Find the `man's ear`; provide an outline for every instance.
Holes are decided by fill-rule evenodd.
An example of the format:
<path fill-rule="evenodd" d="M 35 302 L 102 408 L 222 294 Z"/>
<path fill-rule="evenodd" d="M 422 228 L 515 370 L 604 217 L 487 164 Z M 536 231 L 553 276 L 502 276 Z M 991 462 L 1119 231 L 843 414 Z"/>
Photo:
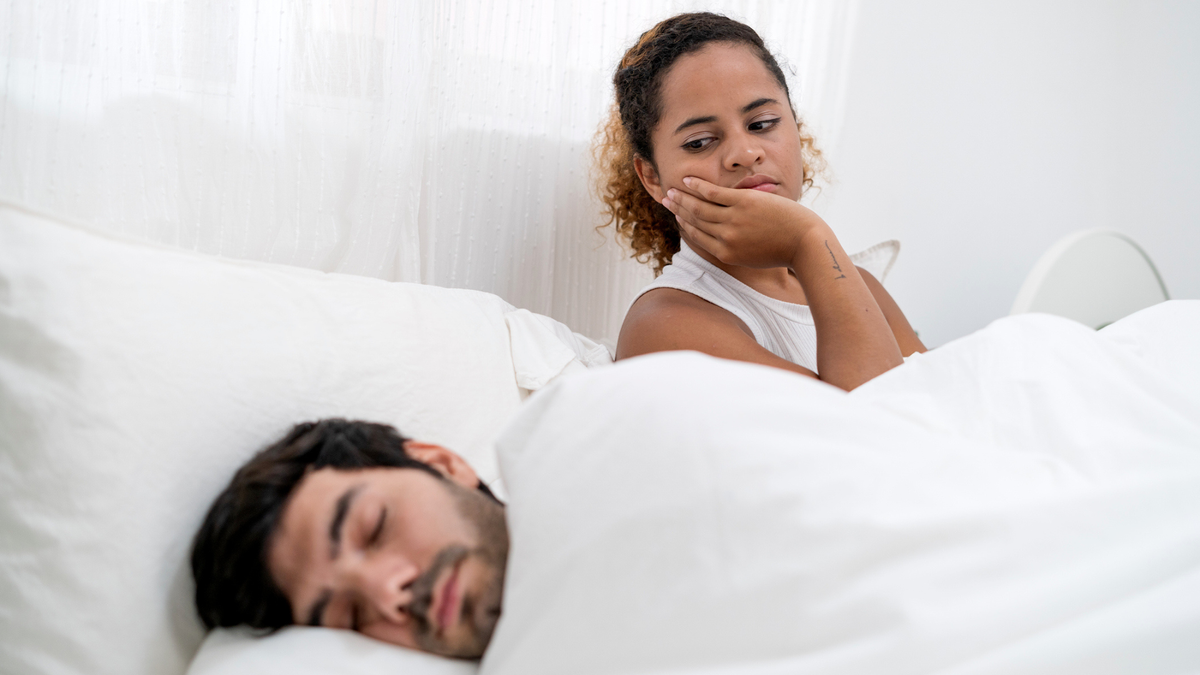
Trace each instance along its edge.
<path fill-rule="evenodd" d="M 476 489 L 480 482 L 478 477 L 474 470 L 462 457 L 450 450 L 439 445 L 412 440 L 407 440 L 403 445 L 406 454 L 411 458 L 422 462 L 431 466 L 449 480 L 469 489 Z"/>
<path fill-rule="evenodd" d="M 653 164 L 639 156 L 635 156 L 634 161 L 635 170 L 644 187 L 653 198 L 661 204 L 666 195 L 666 191 L 663 189 L 660 178 Z"/>

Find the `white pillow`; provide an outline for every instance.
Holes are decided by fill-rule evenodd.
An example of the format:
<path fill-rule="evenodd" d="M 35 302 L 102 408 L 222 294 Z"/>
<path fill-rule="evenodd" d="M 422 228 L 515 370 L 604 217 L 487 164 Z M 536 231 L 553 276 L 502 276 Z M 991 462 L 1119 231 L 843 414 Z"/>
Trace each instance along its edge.
<path fill-rule="evenodd" d="M 523 315 L 506 320 L 514 308 L 493 295 L 219 259 L 95 234 L 0 202 L 0 673 L 181 674 L 204 636 L 193 607 L 191 573 L 186 561 L 193 534 L 211 501 L 242 462 L 301 421 L 337 415 L 395 424 L 404 434 L 455 448 L 490 482 L 498 475 L 490 440 L 522 401 L 516 371 L 528 382 L 546 382 L 575 363 L 575 351 L 560 348 L 547 357 L 523 335 L 553 328 Z M 536 324 L 529 330 L 510 330 L 523 321 Z"/>
<path fill-rule="evenodd" d="M 244 630 L 215 630 L 207 638 L 187 671 L 187 675 L 413 675 L 474 675 L 479 671 L 476 663 L 440 657 L 386 644 L 349 631 L 304 627 L 289 627 L 267 637 L 257 637 Z"/>
<path fill-rule="evenodd" d="M 893 266 L 900 251 L 900 241 L 892 239 L 884 241 L 851 255 L 851 260 L 855 265 L 864 269 L 877 279 L 880 283 L 884 283 Z"/>
<path fill-rule="evenodd" d="M 740 673 L 1095 673 L 1193 672 L 1200 664 L 1200 485 L 1200 406 L 1126 358 L 1102 336 L 1060 319 L 1030 316 L 1005 320 L 973 337 L 900 367 L 866 398 L 784 371 L 689 353 L 653 354 L 567 380 L 534 395 L 496 442 L 507 487 L 512 545 L 502 618 L 481 667 L 483 675 Z M 1018 422 L 1040 405 L 1028 435 L 1054 431 L 1060 447 L 1026 447 L 1027 437 L 988 437 L 989 428 L 961 433 L 941 428 L 942 409 L 980 380 L 979 397 L 998 421 Z M 1071 439 L 1090 443 L 1088 405 L 1103 403 L 1104 429 L 1121 440 L 1098 447 L 1096 457 L 1114 471 L 1097 471 Z M 1041 343 L 1047 353 L 1030 369 L 1016 365 Z M 1114 384 L 1076 396 L 1054 396 L 1094 382 Z M 1041 376 L 1036 366 L 1056 360 L 1066 365 Z"/>

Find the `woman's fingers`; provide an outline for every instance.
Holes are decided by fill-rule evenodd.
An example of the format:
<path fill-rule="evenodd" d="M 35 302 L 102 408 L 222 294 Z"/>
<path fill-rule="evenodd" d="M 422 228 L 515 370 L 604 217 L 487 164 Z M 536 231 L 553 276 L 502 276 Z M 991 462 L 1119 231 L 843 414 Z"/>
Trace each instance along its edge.
<path fill-rule="evenodd" d="M 716 238 L 677 215 L 676 218 L 680 228 L 688 238 L 720 260 L 726 251 L 724 245 Z"/>
<path fill-rule="evenodd" d="M 703 231 L 705 235 L 712 236 L 709 231 L 713 224 L 701 221 L 685 206 L 681 202 L 668 199 L 663 201 L 675 216 L 682 229 L 686 225 L 688 229 L 684 229 L 685 233 L 691 231 Z"/>
<path fill-rule="evenodd" d="M 725 221 L 724 212 L 728 207 L 713 204 L 680 190 L 672 189 L 668 191 L 668 200 L 681 211 L 685 212 L 694 221 L 716 224 Z M 678 211 L 672 209 L 677 215 L 681 215 Z"/>
<path fill-rule="evenodd" d="M 686 206 L 682 198 L 687 198 L 687 203 L 695 207 L 707 208 L 712 206 L 693 197 L 672 189 L 663 203 L 675 216 L 682 233 L 689 237 L 700 246 L 714 255 L 721 257 L 717 250 L 724 251 L 725 247 L 719 238 L 719 229 L 716 223 L 701 219 Z"/>
<path fill-rule="evenodd" d="M 730 206 L 735 202 L 739 192 L 734 189 L 721 187 L 694 176 L 683 177 L 683 183 L 700 197 L 709 202 L 724 206 Z"/>

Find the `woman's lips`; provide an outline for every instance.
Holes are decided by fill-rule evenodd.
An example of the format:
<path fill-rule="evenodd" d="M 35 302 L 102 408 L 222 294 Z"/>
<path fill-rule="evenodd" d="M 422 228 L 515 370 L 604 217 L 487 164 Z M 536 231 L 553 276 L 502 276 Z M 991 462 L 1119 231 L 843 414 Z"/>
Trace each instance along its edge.
<path fill-rule="evenodd" d="M 738 182 L 734 187 L 736 189 L 753 189 L 770 192 L 775 192 L 778 187 L 778 183 L 772 178 L 766 175 L 756 174 L 745 178 Z"/>

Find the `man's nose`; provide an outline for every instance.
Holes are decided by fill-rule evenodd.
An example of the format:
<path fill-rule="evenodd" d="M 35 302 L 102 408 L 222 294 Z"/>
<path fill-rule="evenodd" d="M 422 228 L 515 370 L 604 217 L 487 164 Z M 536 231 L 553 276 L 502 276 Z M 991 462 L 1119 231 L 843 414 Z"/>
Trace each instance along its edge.
<path fill-rule="evenodd" d="M 361 571 L 362 592 L 365 600 L 379 617 L 390 622 L 400 623 L 407 620 L 406 609 L 413 598 L 412 585 L 420 573 L 419 568 L 406 558 L 380 555 L 366 561 Z"/>

